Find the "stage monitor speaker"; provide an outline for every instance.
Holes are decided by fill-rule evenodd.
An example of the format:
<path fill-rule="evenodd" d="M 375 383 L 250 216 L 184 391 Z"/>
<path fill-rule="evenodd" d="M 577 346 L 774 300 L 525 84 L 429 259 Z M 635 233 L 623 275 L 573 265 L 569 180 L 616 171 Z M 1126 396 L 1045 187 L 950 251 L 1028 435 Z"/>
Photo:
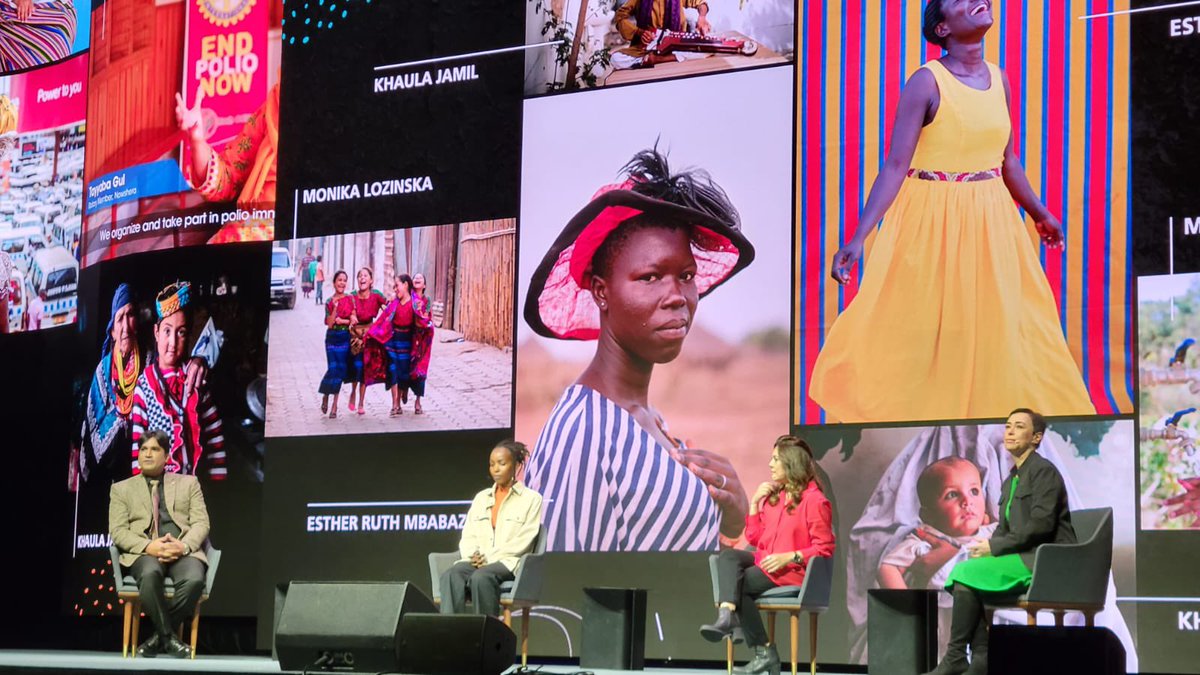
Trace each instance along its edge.
<path fill-rule="evenodd" d="M 938 591 L 921 589 L 870 589 L 868 593 L 868 675 L 915 675 L 933 670 L 937 663 L 938 641 Z"/>
<path fill-rule="evenodd" d="M 448 615 L 432 613 L 406 613 L 401 620 L 400 639 L 398 650 L 398 668 L 401 672 L 428 675 L 499 675 L 514 664 L 517 639 L 512 630 L 497 618 L 481 615 Z"/>
<path fill-rule="evenodd" d="M 646 609 L 647 603 L 647 591 L 642 588 L 583 588 L 585 597 L 582 615 L 582 631 L 580 661 L 580 668 L 614 669 L 619 670 L 642 670 L 644 666 Z"/>
<path fill-rule="evenodd" d="M 436 609 L 432 601 L 409 582 L 348 582 L 294 582 L 290 584 L 275 633 L 275 644 L 281 670 L 327 669 L 356 672 L 397 671 L 398 636 L 402 616 L 410 612 L 432 612 Z"/>
<path fill-rule="evenodd" d="M 1000 625 L 992 626 L 988 654 L 989 674 L 994 675 L 1061 675 L 1065 673 L 1078 673 L 1090 675 L 1124 675 L 1126 671 L 1126 653 L 1119 639 L 1107 628 Z"/>

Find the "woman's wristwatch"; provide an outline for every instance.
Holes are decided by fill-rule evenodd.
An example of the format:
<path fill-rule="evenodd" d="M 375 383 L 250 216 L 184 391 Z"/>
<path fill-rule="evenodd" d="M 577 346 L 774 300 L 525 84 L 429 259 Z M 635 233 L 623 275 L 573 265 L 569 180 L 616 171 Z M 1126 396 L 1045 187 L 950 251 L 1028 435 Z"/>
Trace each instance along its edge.
<path fill-rule="evenodd" d="M 792 562 L 796 564 L 801 564 L 803 561 L 803 557 L 800 551 L 794 551 L 792 558 Z"/>

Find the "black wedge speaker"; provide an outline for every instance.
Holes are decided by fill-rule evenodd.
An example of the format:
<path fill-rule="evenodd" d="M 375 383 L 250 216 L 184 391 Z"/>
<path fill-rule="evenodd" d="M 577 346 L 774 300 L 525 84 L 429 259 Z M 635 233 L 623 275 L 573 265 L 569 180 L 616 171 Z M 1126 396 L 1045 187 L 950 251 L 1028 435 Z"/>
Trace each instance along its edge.
<path fill-rule="evenodd" d="M 410 612 L 436 612 L 433 601 L 409 582 L 292 582 L 289 587 L 275 634 L 275 645 L 281 670 L 327 669 L 354 672 L 399 671 L 398 655 L 402 617 Z"/>

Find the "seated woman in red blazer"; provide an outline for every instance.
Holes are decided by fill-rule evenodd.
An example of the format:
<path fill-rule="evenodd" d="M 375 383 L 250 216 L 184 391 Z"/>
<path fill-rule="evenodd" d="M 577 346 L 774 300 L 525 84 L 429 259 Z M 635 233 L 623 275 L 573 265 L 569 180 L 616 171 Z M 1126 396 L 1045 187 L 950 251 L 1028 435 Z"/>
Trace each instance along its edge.
<path fill-rule="evenodd" d="M 751 498 L 745 533 L 748 542 L 757 548 L 754 552 L 726 548 L 718 557 L 719 614 L 715 623 L 701 626 L 701 635 L 710 641 L 716 642 L 731 636 L 738 642 L 734 629 L 740 628 L 746 642 L 754 651 L 753 661 L 735 670 L 739 674 L 780 673 L 780 660 L 774 646 L 770 646 L 755 601 L 764 592 L 779 586 L 798 586 L 803 583 L 808 559 L 814 556 L 832 557 L 834 549 L 831 504 L 818 485 L 816 469 L 811 450 L 805 441 L 795 436 L 785 435 L 777 439 L 769 464 L 771 480 L 761 484 Z"/>

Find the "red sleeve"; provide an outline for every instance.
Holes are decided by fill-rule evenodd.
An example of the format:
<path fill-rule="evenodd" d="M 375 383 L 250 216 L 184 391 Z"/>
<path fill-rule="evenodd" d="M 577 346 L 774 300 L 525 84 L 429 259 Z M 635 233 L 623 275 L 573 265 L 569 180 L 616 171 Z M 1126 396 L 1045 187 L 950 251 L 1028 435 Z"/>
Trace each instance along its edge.
<path fill-rule="evenodd" d="M 200 177 L 192 176 L 191 161 L 184 162 L 185 178 L 209 201 L 228 201 L 234 199 L 242 188 L 254 163 L 258 148 L 266 134 L 265 111 L 265 102 L 250 117 L 244 125 L 235 139 L 231 141 L 219 152 L 213 151 L 206 176 Z M 197 178 L 204 179 L 198 186 L 196 182 Z"/>
<path fill-rule="evenodd" d="M 763 527 L 761 514 L 761 510 L 758 514 L 748 514 L 746 518 L 745 537 L 748 543 L 757 547 L 763 532 Z"/>
<path fill-rule="evenodd" d="M 832 511 L 830 502 L 822 495 L 816 493 L 812 499 L 807 499 L 802 506 L 808 527 L 809 545 L 800 551 L 805 560 L 815 556 L 832 557 L 835 546 L 834 535 L 832 531 Z"/>

